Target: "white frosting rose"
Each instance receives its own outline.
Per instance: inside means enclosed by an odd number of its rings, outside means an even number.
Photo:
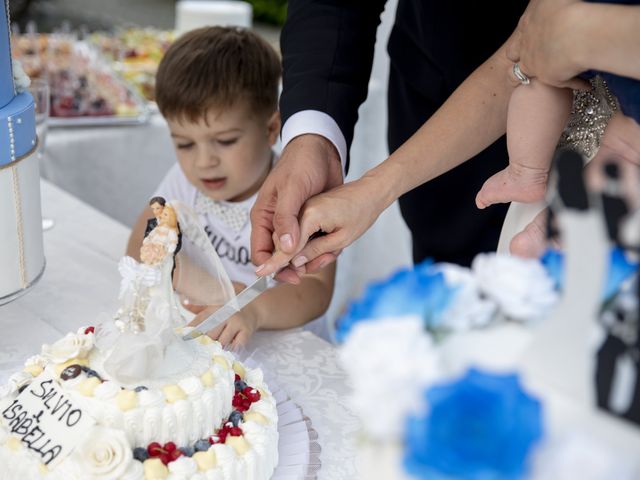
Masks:
[[[477,255],[473,261],[472,268],[475,274],[480,290],[494,300],[505,315],[515,320],[526,321],[542,318],[557,301],[558,295],[554,288],[553,280],[549,277],[541,264],[536,260],[490,253]]]
[[[184,478],[189,479],[198,471],[198,465],[193,458],[183,456],[174,461],[169,463],[168,467],[170,472],[180,478]]]
[[[115,382],[111,381],[105,381],[96,387],[94,391],[94,396],[101,399],[106,400],[110,399],[116,396],[121,389]]]
[[[203,386],[201,380],[193,376],[182,379],[178,384],[180,387],[188,396],[195,397],[199,396],[202,392],[204,387]]]
[[[354,411],[361,417],[364,427],[371,436],[382,440],[399,439],[404,427],[404,420],[407,414],[418,409],[421,405],[423,388],[440,377],[439,359],[433,346],[431,337],[425,333],[422,319],[416,315],[407,317],[379,319],[375,321],[356,323],[340,351],[340,361],[350,378],[353,389],[349,402]]]
[[[63,363],[70,359],[78,357],[83,358],[93,348],[93,335],[88,335],[70,333],[50,346],[46,344],[42,347],[42,355],[47,359],[54,363]]]
[[[118,478],[127,471],[132,460],[132,450],[123,431],[102,427],[94,427],[80,445],[74,452],[75,460],[89,479],[104,480]]]

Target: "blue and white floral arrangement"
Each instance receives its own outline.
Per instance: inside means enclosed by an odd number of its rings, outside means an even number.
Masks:
[[[478,254],[470,269],[450,264],[423,263],[412,269],[400,270],[384,281],[371,284],[360,299],[353,302],[338,323],[336,335],[340,345],[340,360],[349,377],[353,392],[349,400],[351,409],[361,418],[366,445],[396,450],[394,478],[445,479],[538,479],[573,480],[577,463],[596,480],[608,479],[613,467],[618,479],[635,478],[637,465],[627,465],[595,439],[584,436],[570,436],[546,435],[545,395],[539,395],[518,371],[519,359],[530,337],[531,326],[543,321],[557,302],[562,285],[563,256],[550,250],[540,261],[493,254]],[[637,270],[637,265],[617,249],[612,251],[608,281],[603,293],[603,300],[609,300]],[[362,478],[394,480],[380,463],[385,455],[369,454]]]

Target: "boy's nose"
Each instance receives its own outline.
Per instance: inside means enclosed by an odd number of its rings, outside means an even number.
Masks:
[[[216,166],[220,163],[220,159],[216,152],[212,149],[203,149],[199,154],[197,158],[197,166],[201,168],[205,168],[209,167]]]

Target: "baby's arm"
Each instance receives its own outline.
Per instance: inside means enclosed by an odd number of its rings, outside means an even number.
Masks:
[[[242,346],[246,344],[253,333],[257,330],[275,330],[291,328],[301,326],[324,314],[329,306],[333,294],[335,275],[335,262],[312,274],[303,275],[299,285],[280,284],[266,291],[241,311],[226,322],[207,333],[213,338],[219,341],[224,346]],[[202,319],[206,318],[207,314],[198,316]],[[197,324],[199,320],[194,319],[193,324]]]
[[[553,87],[532,78],[530,85],[520,85],[513,92],[509,101],[507,121],[507,144],[509,156],[509,165],[486,181],[476,198],[477,207],[484,208],[493,204],[514,201],[529,203],[541,200],[544,196],[551,159],[568,118],[572,102],[572,91],[569,89]]]

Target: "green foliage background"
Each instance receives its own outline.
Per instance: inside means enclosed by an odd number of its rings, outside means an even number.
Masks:
[[[253,7],[254,20],[257,21],[282,26],[286,18],[287,6],[287,0],[247,0]]]

